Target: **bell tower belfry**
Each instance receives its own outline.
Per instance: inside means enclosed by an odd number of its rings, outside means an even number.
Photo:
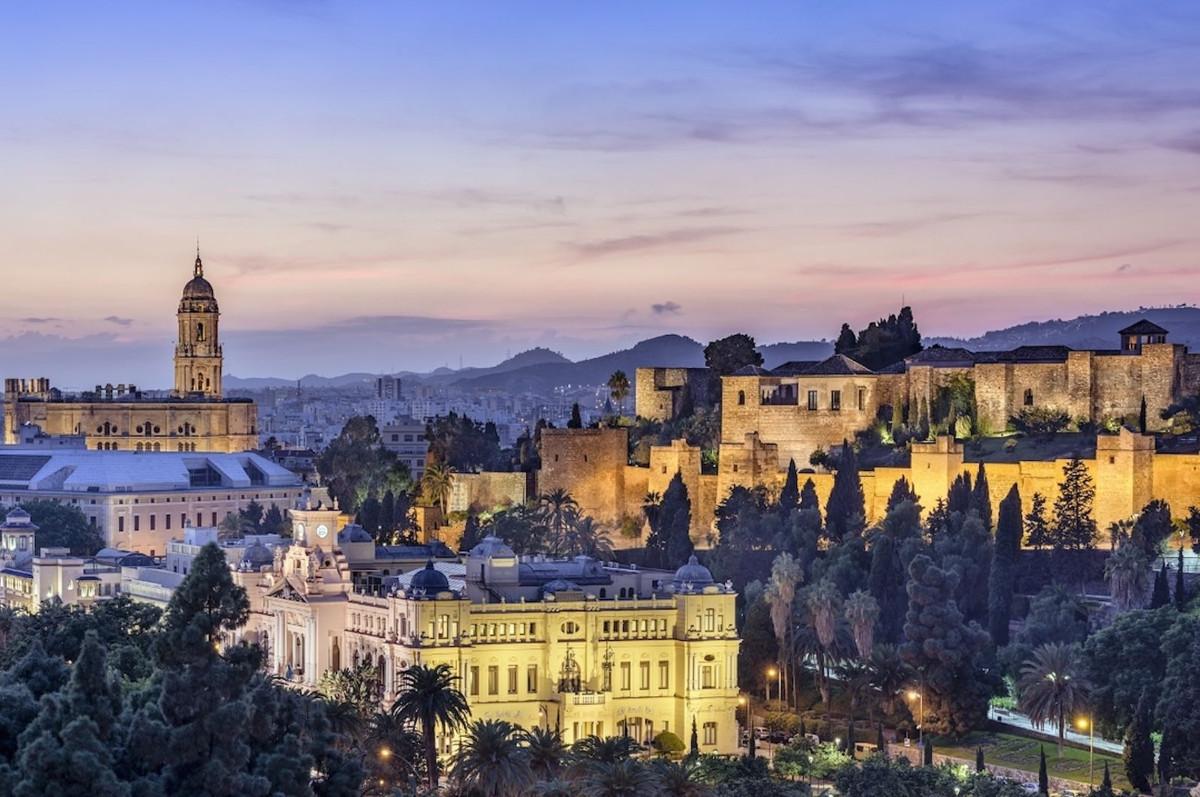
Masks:
[[[177,314],[178,324],[178,336],[174,359],[175,368],[174,395],[181,397],[198,397],[217,399],[222,397],[222,384],[223,356],[218,334],[219,310],[211,284],[204,278],[202,261],[197,247],[193,278],[185,285]]]

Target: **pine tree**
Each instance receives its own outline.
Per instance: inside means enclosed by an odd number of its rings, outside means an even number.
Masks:
[[[157,781],[165,793],[195,794],[256,792],[269,788],[270,779],[249,773],[251,750],[247,738],[247,725],[252,713],[245,693],[260,663],[259,648],[237,645],[222,653],[219,646],[223,635],[244,625],[249,615],[249,602],[244,590],[233,583],[225,554],[212,542],[202,548],[193,561],[191,570],[175,591],[165,613],[161,631],[154,644],[155,661],[162,672],[160,695],[154,712],[144,716],[159,741],[146,762],[162,772]]]
[[[1074,457],[1064,467],[1064,478],[1060,486],[1060,493],[1055,503],[1055,517],[1052,529],[1052,541],[1055,548],[1061,550],[1079,551],[1090,550],[1095,547],[1096,525],[1092,512],[1095,490],[1094,484],[1083,461]]]
[[[1181,545],[1178,551],[1178,557],[1175,576],[1175,586],[1173,597],[1175,607],[1181,612],[1186,610],[1188,599],[1186,584],[1184,578],[1184,562],[1183,549]]]
[[[1052,543],[1049,525],[1046,514],[1046,498],[1040,493],[1035,492],[1032,498],[1030,511],[1024,518],[1024,528],[1026,544],[1037,550],[1049,547]]]
[[[985,527],[988,531],[992,531],[992,511],[989,488],[984,463],[980,461],[971,498],[971,508],[977,512]]]
[[[583,426],[580,407],[578,403],[574,403],[572,406],[571,415],[566,428],[573,429],[581,429]]]
[[[1100,787],[1088,797],[1115,797],[1108,760],[1104,761],[1104,768],[1102,781]]]
[[[1155,764],[1155,754],[1154,745],[1151,735],[1151,702],[1147,693],[1143,691],[1132,720],[1126,729],[1123,756],[1126,775],[1131,785],[1139,792],[1149,792]]]
[[[19,797],[31,797],[48,794],[83,797],[129,794],[129,786],[119,780],[113,768],[112,748],[116,746],[114,729],[122,706],[119,685],[109,677],[104,649],[99,642],[95,631],[88,631],[73,668],[70,680],[63,691],[43,698],[39,715],[23,734],[19,762],[19,779],[14,793]]]
[[[395,495],[393,491],[389,489],[384,494],[380,504],[380,519],[379,517],[380,528],[383,533],[382,537],[387,539],[396,528],[395,507],[396,509]]]
[[[945,498],[939,498],[930,512],[926,522],[926,527],[930,541],[936,541],[949,527],[949,512]]]
[[[1022,529],[1021,501],[1018,487],[1014,484],[1005,498],[1000,504],[988,588],[988,624],[993,644],[998,648],[1008,644],[1012,600],[1015,589],[1017,562],[1020,552]]]
[[[851,355],[857,350],[858,342],[855,333],[847,323],[843,323],[837,340],[835,344],[835,352],[840,354]]]
[[[861,530],[861,525],[865,517],[865,500],[854,449],[844,440],[830,495],[826,505],[826,534],[832,541],[840,541],[850,534]]]
[[[1047,761],[1044,750],[1044,745],[1040,749],[1038,780],[1038,794],[1042,797],[1049,797],[1049,781],[1047,765]]]
[[[1149,607],[1152,610],[1160,608],[1167,605],[1170,601],[1169,583],[1166,570],[1166,564],[1164,563],[1156,575]]]
[[[927,555],[921,554],[914,557],[909,567],[908,595],[909,605],[904,628],[904,642],[899,648],[902,659],[921,675],[927,686],[924,695],[927,728],[939,733],[957,735],[978,727],[985,720],[988,701],[992,693],[992,685],[980,668],[979,663],[989,644],[987,633],[974,624],[966,625],[955,600],[959,577],[956,571],[939,569]]]
[[[779,508],[785,515],[789,514],[799,506],[800,496],[798,482],[798,473],[794,457],[789,462],[786,479],[779,497]]]

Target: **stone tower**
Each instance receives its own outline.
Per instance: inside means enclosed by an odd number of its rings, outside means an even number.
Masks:
[[[178,324],[178,336],[174,359],[175,369],[174,394],[181,397],[221,398],[222,394],[222,352],[218,332],[219,311],[212,286],[203,276],[203,265],[197,248],[193,278],[185,285],[177,314]]]

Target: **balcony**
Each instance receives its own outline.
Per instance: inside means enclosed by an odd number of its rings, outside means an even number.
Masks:
[[[571,693],[571,705],[603,705],[606,701],[606,694],[594,692]]]

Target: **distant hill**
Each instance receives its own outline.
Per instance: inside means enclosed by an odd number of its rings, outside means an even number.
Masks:
[[[512,392],[530,391],[544,393],[559,385],[597,385],[605,383],[614,371],[623,370],[632,382],[637,367],[654,365],[684,367],[700,367],[704,366],[703,345],[692,339],[681,335],[669,334],[639,342],[631,348],[576,362],[541,363],[499,373],[464,378],[453,382],[456,386],[467,389],[497,389]]]
[[[1141,308],[1129,311],[1113,311],[1066,320],[1060,319],[1027,323],[989,332],[973,338],[929,337],[924,339],[924,345],[960,346],[973,350],[1006,350],[1025,345],[1064,345],[1079,349],[1114,349],[1119,347],[1119,330],[1143,318],[1160,325],[1169,331],[1168,341],[1185,344],[1192,349],[1200,348],[1200,308],[1187,306],[1167,308]]]

